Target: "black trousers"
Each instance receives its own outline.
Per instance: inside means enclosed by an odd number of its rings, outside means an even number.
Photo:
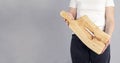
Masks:
[[[71,46],[70,50],[71,48],[70,52],[71,50],[71,55],[72,63],[110,63],[110,45],[109,45],[103,54],[99,55],[98,55],[95,53],[82,43],[82,41],[74,34],[73,33],[71,42]]]

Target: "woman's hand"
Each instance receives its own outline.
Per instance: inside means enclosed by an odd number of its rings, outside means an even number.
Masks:
[[[71,20],[74,20],[74,18],[71,13],[67,12],[68,15]],[[68,27],[69,25],[69,21],[66,19],[63,20],[67,23]]]
[[[105,43],[105,47],[102,52],[103,54],[107,48],[110,44],[110,38],[106,44]]]

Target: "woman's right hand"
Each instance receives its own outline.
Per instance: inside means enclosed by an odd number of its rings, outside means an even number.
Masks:
[[[74,20],[74,18],[70,12],[67,12],[68,15],[71,20]],[[68,27],[69,25],[69,21],[66,19],[63,20],[67,23]]]

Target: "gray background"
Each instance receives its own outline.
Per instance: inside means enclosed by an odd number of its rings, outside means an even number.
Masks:
[[[70,46],[71,36],[71,32],[67,26],[63,21],[63,19],[59,16],[59,12],[63,9],[67,11],[68,7],[69,0],[0,0],[0,63],[71,63],[70,52],[69,48]],[[119,22],[120,24],[120,17],[119,10],[120,4],[118,4],[120,1],[120,0],[115,0],[116,7],[115,8],[115,19],[116,21],[115,30],[113,34],[113,36],[111,40],[111,55],[112,53],[111,63],[118,63],[120,62],[119,58],[120,54],[119,46],[120,48],[119,41],[120,37],[119,35],[120,31],[119,26],[120,28]]]

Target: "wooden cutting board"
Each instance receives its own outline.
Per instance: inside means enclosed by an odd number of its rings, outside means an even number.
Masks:
[[[61,17],[62,17],[68,21],[69,23],[69,27],[78,37],[85,45],[93,51],[98,54],[102,54],[102,53],[107,46],[106,46],[108,43],[109,38],[110,40],[110,36],[104,32],[100,29],[99,28],[99,27],[94,24],[89,18],[89,17],[85,15],[85,16],[80,17],[79,19],[75,20],[70,19],[70,17],[67,12],[63,11],[60,12]]]

